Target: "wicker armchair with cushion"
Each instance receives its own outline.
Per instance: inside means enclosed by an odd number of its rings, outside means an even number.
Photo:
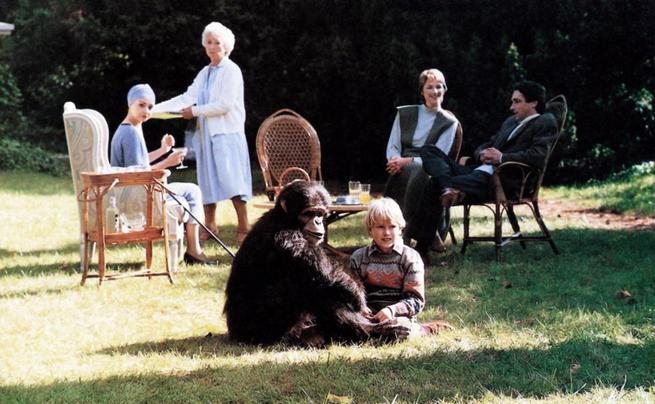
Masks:
[[[270,200],[274,199],[284,185],[296,179],[311,180],[322,180],[321,167],[321,147],[316,131],[308,121],[291,109],[280,109],[264,120],[258,130],[256,138],[256,151],[265,182],[266,193]]]
[[[497,262],[502,260],[502,247],[513,241],[519,241],[522,247],[526,248],[525,241],[544,241],[549,243],[554,253],[558,255],[559,251],[541,215],[539,208],[539,193],[550,157],[563,131],[568,112],[566,98],[562,95],[558,95],[546,103],[546,113],[553,113],[558,123],[559,130],[546,156],[543,169],[538,169],[526,164],[515,162],[502,163],[496,169],[492,177],[493,199],[484,201],[465,201],[463,205],[464,209],[463,221],[464,233],[461,253],[464,254],[468,245],[474,242],[494,242]],[[494,218],[494,236],[470,236],[469,230],[470,220],[470,211],[472,206],[485,206],[493,212]],[[522,234],[514,209],[515,205],[526,205],[530,208],[542,234],[537,236],[527,236]],[[514,233],[508,236],[503,236],[502,231],[503,215],[505,211]],[[517,191],[511,192],[502,185],[507,182],[521,183]],[[467,157],[463,157],[459,164],[464,164]]]
[[[73,102],[65,102],[63,118],[68,149],[71,171],[75,192],[78,196],[83,189],[81,173],[106,170],[110,168],[108,157],[109,134],[106,120],[99,112],[89,109],[77,109]],[[185,214],[183,208],[174,204],[167,204],[168,217],[171,258],[171,270],[175,271],[179,253],[183,251],[182,245],[184,232],[182,220]],[[115,188],[115,197],[120,211],[145,210],[146,200],[145,190],[141,187],[125,187],[121,189]],[[80,272],[84,267],[86,258],[85,251],[85,236],[82,226],[83,201],[78,200],[78,211],[80,218]],[[89,204],[89,232],[95,230],[95,204]],[[161,214],[155,217],[155,222],[161,222]],[[95,243],[90,246],[92,256]],[[104,206],[109,206],[109,202],[105,199]],[[154,200],[159,201],[160,197]],[[159,208],[154,211],[159,212]]]

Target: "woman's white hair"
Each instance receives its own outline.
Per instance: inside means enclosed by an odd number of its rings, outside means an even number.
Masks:
[[[202,35],[202,45],[205,46],[207,41],[207,38],[209,34],[213,35],[221,41],[226,50],[226,55],[229,56],[233,49],[235,44],[235,37],[232,31],[228,28],[222,24],[218,22],[210,22],[204,29]]]

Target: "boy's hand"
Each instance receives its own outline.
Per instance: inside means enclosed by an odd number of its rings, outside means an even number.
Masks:
[[[169,134],[166,134],[162,137],[161,142],[161,148],[164,152],[168,152],[175,144],[175,140],[173,136]]]
[[[385,308],[376,313],[373,317],[372,321],[383,322],[388,321],[392,319],[393,319],[393,315],[391,309],[387,308]]]

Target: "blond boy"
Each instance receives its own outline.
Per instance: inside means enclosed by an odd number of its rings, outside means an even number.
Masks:
[[[409,336],[432,334],[444,329],[453,329],[449,324],[442,321],[420,325],[416,321],[416,317],[422,310],[425,304],[424,265],[418,252],[403,243],[401,232],[406,224],[398,203],[388,197],[371,201],[364,221],[373,242],[369,245],[356,250],[351,257],[351,269],[361,277],[366,289],[368,310],[372,320],[378,322],[393,320],[407,322],[412,331]]]

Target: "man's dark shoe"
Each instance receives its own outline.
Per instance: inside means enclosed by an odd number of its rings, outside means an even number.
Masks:
[[[461,203],[465,197],[465,193],[454,188],[445,188],[440,197],[440,201],[443,208],[447,209],[454,205]]]
[[[431,247],[432,251],[434,251],[440,253],[447,251],[447,247],[446,246],[440,237],[437,235]]]

